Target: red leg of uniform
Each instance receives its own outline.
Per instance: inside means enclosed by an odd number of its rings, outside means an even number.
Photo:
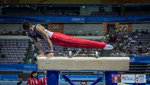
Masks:
[[[70,47],[85,48],[92,48],[105,49],[107,45],[107,49],[105,50],[110,50],[114,48],[110,45],[108,47],[108,44],[94,41],[87,40],[81,39],[76,38],[72,37],[59,33],[54,32],[52,36],[51,40],[53,44],[65,47]]]

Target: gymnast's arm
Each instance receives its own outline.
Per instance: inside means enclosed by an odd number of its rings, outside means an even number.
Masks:
[[[37,48],[39,49],[42,55],[44,55],[45,54],[43,48],[37,39],[33,37],[28,35],[28,33],[26,33],[32,40]]]
[[[37,32],[40,33],[47,42],[48,43],[50,52],[53,51],[53,47],[52,43],[50,39],[44,30],[45,28],[42,26],[37,26]]]

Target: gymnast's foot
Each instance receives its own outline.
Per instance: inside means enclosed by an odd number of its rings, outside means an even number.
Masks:
[[[104,48],[104,50],[112,50],[113,48],[113,46],[109,44],[107,44]]]

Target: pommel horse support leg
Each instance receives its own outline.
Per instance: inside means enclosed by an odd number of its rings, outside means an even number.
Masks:
[[[130,58],[128,57],[102,57],[98,58],[90,57],[75,57],[71,58],[65,57],[55,57],[47,59],[46,57],[38,57],[38,69],[41,70],[46,70],[48,71],[47,76],[47,85],[58,85],[58,78],[58,72],[56,71],[61,71],[63,70],[68,71],[66,70],[71,71],[71,70],[74,71],[127,71],[129,70]],[[53,83],[51,82],[55,82],[55,84]],[[57,78],[57,79],[54,79],[55,78]],[[51,77],[52,75],[53,77]],[[52,80],[51,78],[52,78],[53,78]]]

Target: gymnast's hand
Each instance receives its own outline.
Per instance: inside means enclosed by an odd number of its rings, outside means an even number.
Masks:
[[[38,57],[42,57],[46,55],[45,54],[44,52],[41,52],[40,55],[36,56]]]
[[[46,55],[47,57],[48,58],[52,58],[54,55],[54,51],[48,51],[50,52]]]

